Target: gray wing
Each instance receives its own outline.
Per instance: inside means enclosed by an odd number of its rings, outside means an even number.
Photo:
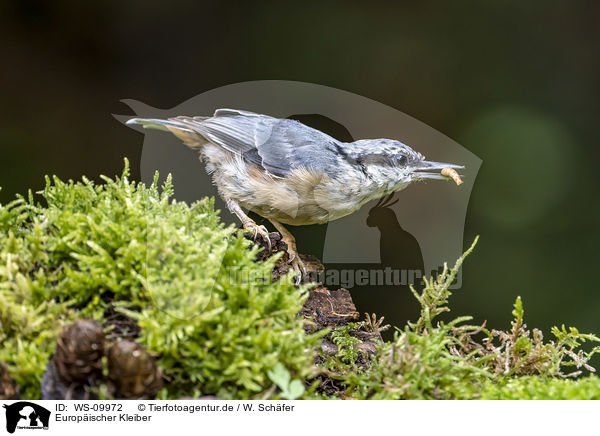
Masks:
[[[337,167],[337,156],[343,144],[326,134],[294,120],[280,119],[250,112],[228,109],[218,109],[212,118],[194,117],[178,117],[171,119],[182,123],[199,133],[211,142],[221,146],[229,151],[242,155],[247,160],[261,166],[273,174],[284,177],[295,168],[303,167],[320,171],[330,171]]]

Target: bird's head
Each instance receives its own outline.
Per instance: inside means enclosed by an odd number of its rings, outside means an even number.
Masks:
[[[458,169],[464,168],[463,166],[454,164],[429,161],[421,154],[399,141],[387,139],[356,140],[353,144],[351,156],[365,173],[378,184],[387,186],[389,192],[402,189],[411,183],[424,180],[449,180],[449,177],[441,174],[441,170],[445,168]]]

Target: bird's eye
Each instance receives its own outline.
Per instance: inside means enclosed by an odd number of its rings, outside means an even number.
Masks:
[[[407,157],[403,155],[399,156],[398,156],[397,160],[400,165],[406,165],[407,161]]]

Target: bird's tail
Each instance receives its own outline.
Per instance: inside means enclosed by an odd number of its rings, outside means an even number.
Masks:
[[[168,119],[138,118],[132,118],[125,123],[128,125],[141,125],[142,127],[170,132],[180,139],[187,145],[194,148],[200,146],[206,142],[198,130],[194,129],[189,123],[187,124],[174,118]]]
[[[171,119],[164,119],[142,118],[132,118],[125,123],[128,125],[133,125],[135,124],[140,125],[145,128],[149,128],[154,129],[165,131],[172,131],[172,129],[185,130],[183,131],[193,132],[190,128],[181,122]]]

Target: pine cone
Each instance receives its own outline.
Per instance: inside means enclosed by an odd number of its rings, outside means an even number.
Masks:
[[[112,382],[116,390],[115,394],[116,398],[131,399],[153,399],[162,387],[162,374],[153,357],[145,350],[143,346],[133,341],[127,340],[123,340],[111,346],[108,352],[108,358],[109,378]]]
[[[9,374],[7,365],[3,362],[0,362],[0,400],[11,400],[18,399],[18,387],[14,379]]]
[[[89,319],[79,319],[74,323],[64,328],[59,336],[55,353],[53,357],[53,362],[59,377],[65,385],[78,384],[91,384],[102,377],[102,358],[104,354],[105,340],[102,328],[95,322]]]

